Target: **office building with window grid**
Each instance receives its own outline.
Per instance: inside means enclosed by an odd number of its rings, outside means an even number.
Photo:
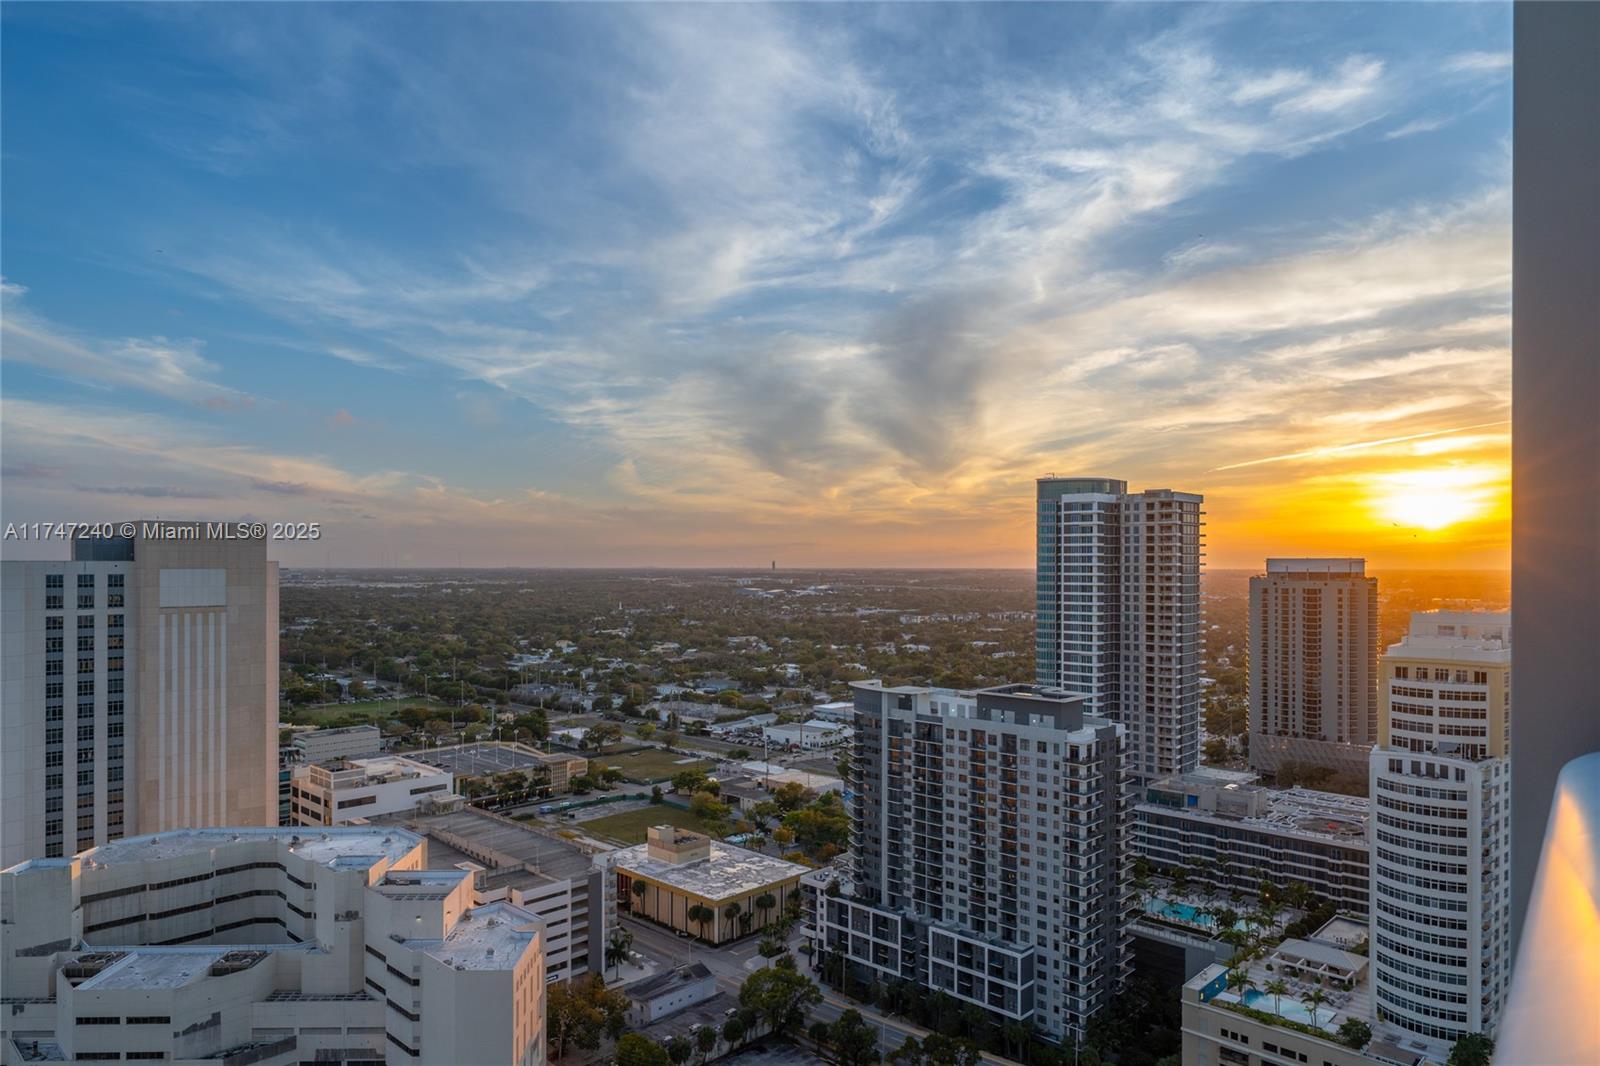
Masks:
[[[6,740],[0,752],[0,867],[35,857],[62,857],[126,836],[194,825],[275,825],[278,819],[277,710],[278,585],[276,564],[267,560],[265,541],[212,538],[204,523],[135,523],[137,535],[126,539],[76,539],[70,561],[6,561],[0,565],[0,715]]]

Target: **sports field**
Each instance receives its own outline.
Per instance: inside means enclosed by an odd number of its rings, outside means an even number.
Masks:
[[[590,758],[592,766],[613,766],[621,770],[627,780],[641,784],[668,781],[677,774],[690,769],[708,771],[714,766],[713,762],[655,748],[649,748],[632,754],[602,755]]]
[[[646,841],[646,832],[649,827],[666,824],[681,828],[704,832],[705,827],[699,818],[687,810],[666,804],[653,804],[638,809],[600,818],[584,820],[576,826],[583,834],[609,839],[628,846]]]

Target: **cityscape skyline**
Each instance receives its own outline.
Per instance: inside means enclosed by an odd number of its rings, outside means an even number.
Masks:
[[[951,9],[923,19],[893,8],[720,9],[714,27],[691,9],[512,8],[447,20],[428,7],[381,19],[354,8],[97,9],[97,18],[37,4],[6,10],[5,512],[10,521],[226,515],[323,522],[321,542],[276,546],[284,565],[1027,566],[1031,479],[1054,470],[1205,493],[1212,567],[1256,567],[1267,555],[1363,555],[1374,568],[1504,568],[1509,544],[1509,8],[1114,8]],[[13,557],[59,555],[59,546],[9,542]]]

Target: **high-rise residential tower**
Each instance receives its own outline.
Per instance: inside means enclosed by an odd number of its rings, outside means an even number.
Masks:
[[[1510,620],[1508,614],[1440,611],[1413,614],[1409,633],[1389,650],[1382,663],[1384,693],[1377,748],[1370,755],[1372,876],[1371,949],[1377,1021],[1446,1044],[1470,1033],[1492,1033],[1508,987],[1510,968],[1510,771],[1509,752]]]
[[[133,537],[74,540],[71,560],[3,562],[3,672],[0,701],[5,741],[0,769],[0,869],[29,858],[66,856],[123,837],[184,827],[277,824],[278,585],[276,564],[267,560],[264,539],[230,539],[206,523],[138,522]]]
[[[1127,730],[1131,772],[1143,782],[1193,770],[1198,765],[1200,726],[1201,611],[1200,596],[1202,496],[1163,489],[1129,493],[1125,480],[1045,477],[1038,480],[1036,681],[1085,696],[1087,711],[1121,723]]]
[[[906,979],[994,1013],[1001,1022],[1031,1022],[1053,1039],[1069,1039],[1121,986],[1131,969],[1131,861],[1126,845],[1131,808],[1125,772],[1125,729],[1087,711],[1085,697],[1018,684],[970,692],[855,682],[856,726],[850,785],[853,876],[832,891],[833,870],[817,871],[803,879],[814,965],[851,967],[861,978]]]
[[[1377,580],[1366,576],[1363,559],[1268,559],[1266,573],[1250,578],[1248,693],[1250,767],[1272,775],[1290,761],[1365,776],[1368,755],[1377,736]]]

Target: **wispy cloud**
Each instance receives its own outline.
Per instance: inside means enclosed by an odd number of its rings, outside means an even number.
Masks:
[[[1447,71],[1481,74],[1508,72],[1512,66],[1512,54],[1508,51],[1489,52],[1485,51],[1472,51],[1456,55],[1446,60],[1442,67]]]
[[[201,304],[270,322],[296,356],[324,357],[330,376],[370,384],[315,404],[294,447],[218,448],[183,473],[128,475],[130,485],[196,485],[244,507],[308,500],[425,522],[447,508],[507,521],[548,522],[553,498],[579,523],[647,512],[652,536],[716,526],[728,540],[803,527],[811,540],[863,529],[964,528],[1009,514],[1040,467],[1118,469],[1137,479],[1266,478],[1333,440],[1469,443],[1445,426],[1477,425],[1505,411],[1509,250],[1505,175],[1492,144],[1462,149],[1456,136],[1504,96],[1500,40],[1457,33],[1443,47],[1417,35],[1381,47],[1328,32],[1295,8],[1273,14],[1295,25],[1269,53],[1239,46],[1246,16],[1226,7],[1089,19],[1084,9],[943,9],[931,23],[900,11],[762,7],[407,9],[404,20],[371,20],[348,8],[247,9],[232,21],[165,10],[149,17],[183,32],[190,61],[228,71],[230,87],[181,106],[154,90],[137,111],[171,158],[234,182],[273,181],[280,166],[361,159],[372,196],[303,210],[265,196],[197,202],[140,230],[164,250],[149,274]],[[40,370],[201,406],[245,403],[224,338],[92,340],[39,320],[16,342],[7,313],[7,346]],[[1453,123],[1447,180],[1411,161],[1395,171],[1402,140]],[[404,425],[411,450],[401,464],[378,443],[384,425]],[[1046,35],[1062,58],[1039,64],[1014,42]],[[184,435],[177,414],[139,439],[170,442]],[[384,409],[403,391],[426,398],[403,415]],[[167,470],[155,444],[131,453]],[[575,455],[587,468],[556,493]],[[75,436],[74,455],[111,445]],[[243,116],[234,130],[216,120],[235,105]],[[1031,34],[1006,21],[1040,19]],[[283,412],[305,406],[286,389]]]
[[[192,339],[171,339],[160,336],[111,340],[79,337],[29,310],[24,303],[25,287],[9,282],[3,286],[3,313],[0,317],[0,331],[4,337],[3,354],[6,361],[29,364],[53,375],[98,388],[128,388],[211,409],[226,409],[249,405],[251,397],[211,380],[220,368],[201,355],[203,343]]]

